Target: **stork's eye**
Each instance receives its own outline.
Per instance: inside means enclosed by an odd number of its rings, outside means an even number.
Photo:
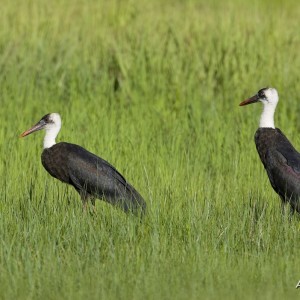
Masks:
[[[259,91],[258,94],[259,98],[262,99],[266,99],[265,93],[263,91]]]
[[[53,119],[51,118],[50,114],[45,115],[42,119],[46,122],[44,123],[51,124],[49,123],[54,123]]]

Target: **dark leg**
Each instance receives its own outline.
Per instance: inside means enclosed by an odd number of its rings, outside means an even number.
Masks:
[[[90,195],[85,191],[82,190],[78,191],[81,197],[82,202],[83,206],[83,210],[86,211],[87,211],[88,199],[89,201]]]

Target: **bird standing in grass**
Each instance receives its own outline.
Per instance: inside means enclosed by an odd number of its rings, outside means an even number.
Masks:
[[[284,204],[289,202],[292,211],[296,211],[300,213],[300,155],[279,128],[275,128],[274,121],[274,114],[279,98],[277,90],[273,88],[264,88],[259,90],[257,94],[248,99],[247,99],[240,103],[240,106],[248,105],[252,103],[261,102],[263,103],[263,111],[260,120],[259,128],[257,130],[255,134],[255,142],[258,153],[268,175],[271,184],[273,188],[280,196]]]
[[[44,149],[41,157],[44,168],[54,177],[61,181],[72,185],[80,195],[85,209],[89,198],[94,206],[95,204],[95,198],[101,199],[121,208],[126,212],[131,212],[135,214],[144,214],[146,209],[146,203],[139,193],[126,180],[115,168],[106,161],[78,145],[62,142],[56,144],[55,140],[61,128],[61,119],[59,113],[51,113],[44,116],[38,123],[28,130],[22,133],[21,138],[44,128],[46,132],[44,139]]]

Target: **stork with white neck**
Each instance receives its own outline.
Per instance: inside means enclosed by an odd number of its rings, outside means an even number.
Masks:
[[[259,128],[257,130],[255,134],[255,142],[258,153],[268,175],[271,184],[274,190],[278,193],[282,200],[283,204],[290,203],[292,211],[296,211],[300,213],[300,155],[286,137],[274,124],[274,114],[279,98],[276,89],[272,88],[263,88],[255,95],[248,99],[247,99],[240,103],[240,106],[242,106],[258,102],[262,102],[264,107],[260,120]]]
[[[54,177],[61,181],[72,185],[80,195],[85,209],[89,199],[91,199],[92,204],[95,205],[95,198],[101,199],[119,207],[126,212],[131,212],[137,214],[144,214],[146,208],[146,204],[144,200],[141,196],[126,180],[115,168],[106,161],[81,147],[77,145],[64,142],[56,143],[56,138],[61,128],[61,119],[59,113],[51,113],[46,115],[36,124],[28,130],[22,133],[21,137],[26,136],[36,131],[43,129],[46,131],[44,138],[42,157],[42,163],[45,169]]]

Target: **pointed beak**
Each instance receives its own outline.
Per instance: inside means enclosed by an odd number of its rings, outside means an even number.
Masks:
[[[46,122],[44,120],[40,120],[39,122],[29,129],[23,132],[20,136],[20,137],[24,137],[36,131],[38,131],[42,129],[46,126]]]
[[[239,104],[239,106],[243,106],[258,102],[260,98],[259,97],[258,95],[255,95],[251,97],[250,98],[245,100]]]

